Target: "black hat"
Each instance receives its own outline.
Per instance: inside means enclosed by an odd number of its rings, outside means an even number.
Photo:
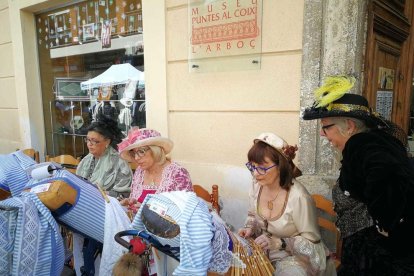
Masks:
[[[316,99],[312,107],[306,108],[303,114],[303,120],[311,120],[329,117],[349,117],[359,119],[365,122],[368,128],[375,128],[386,125],[385,120],[378,114],[372,111],[368,104],[367,100],[364,96],[349,93],[349,91],[353,86],[355,80],[353,77],[343,76],[333,76],[335,77],[330,77],[325,80],[324,85],[315,90],[315,97]]]

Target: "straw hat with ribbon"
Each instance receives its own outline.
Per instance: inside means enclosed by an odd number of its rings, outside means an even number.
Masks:
[[[158,131],[151,129],[145,128],[141,129],[137,128],[132,128],[129,132],[127,137],[121,141],[118,145],[118,150],[120,154],[121,158],[131,162],[133,161],[129,153],[131,149],[147,146],[158,146],[162,148],[165,154],[170,153],[173,147],[173,142],[168,138],[160,136],[162,135]]]

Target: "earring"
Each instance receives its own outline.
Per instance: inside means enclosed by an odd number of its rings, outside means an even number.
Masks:
[[[105,148],[108,148],[109,144],[107,144]]]

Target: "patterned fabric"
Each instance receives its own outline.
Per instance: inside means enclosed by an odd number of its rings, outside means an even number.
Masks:
[[[214,236],[212,242],[213,257],[212,258],[209,265],[209,271],[216,272],[220,274],[226,273],[230,267],[233,259],[232,251],[229,250],[230,238],[227,231],[225,227],[225,222],[221,220],[215,212],[212,212],[212,220],[214,228]]]
[[[337,218],[336,225],[340,229],[341,237],[344,238],[350,236],[358,231],[373,225],[373,221],[368,212],[366,205],[356,200],[351,197],[345,195],[344,190],[343,192],[337,183],[333,188],[332,192],[332,196],[334,203],[335,201],[334,209],[337,214]]]
[[[43,205],[35,194],[29,193],[24,193],[19,197],[14,197],[0,202],[0,275],[60,275],[63,269],[64,257],[64,250],[63,241],[58,226],[47,208]]]
[[[214,226],[213,228],[211,213],[210,215],[207,205],[193,193],[189,193],[181,191],[174,191],[174,192],[152,195],[148,195],[142,204],[155,204],[161,207],[162,210],[167,210],[166,215],[177,221],[180,227],[180,235],[172,239],[167,239],[154,235],[163,245],[168,244],[172,246],[180,246],[180,265],[174,270],[173,275],[186,275],[202,276],[206,275],[212,255],[212,250],[211,241],[213,237]],[[139,230],[147,230],[141,219],[141,212],[143,208],[140,208],[132,224],[133,228]],[[177,201],[173,200],[175,196]]]
[[[118,152],[110,146],[105,151],[104,155],[95,161],[93,155],[89,154],[82,159],[77,168],[76,174],[88,179],[91,182],[100,185],[104,190],[108,191],[112,190],[119,193],[130,191],[130,186],[132,179],[132,173],[131,169],[126,161],[120,158]],[[90,175],[90,169],[92,165],[94,168],[92,175]]]
[[[91,179],[92,176],[95,169],[96,161],[96,159],[97,158],[93,157],[90,163],[88,170],[88,172],[85,178],[87,179]]]
[[[13,196],[19,196],[29,179],[29,177],[25,170],[36,163],[33,159],[26,155],[21,151],[17,151],[6,155],[0,155],[0,185],[8,187]]]
[[[193,190],[191,181],[190,176],[187,170],[175,162],[171,162],[170,164],[165,167],[162,174],[162,178],[157,189],[156,194],[172,191],[191,191]],[[131,186],[131,193],[130,198],[139,199],[144,190],[151,190],[155,188],[151,185],[143,185],[145,173],[145,171],[139,168],[137,168],[134,175]]]
[[[137,129],[129,132],[127,137],[120,143],[118,145],[119,152],[125,151],[124,150],[128,147],[129,147],[137,142],[153,138],[161,137],[161,135],[158,131],[151,129]]]
[[[78,194],[76,202],[69,210],[56,218],[57,221],[67,225],[84,236],[90,237],[102,243],[104,239],[105,204],[105,201],[100,192],[96,187],[87,181],[65,170],[58,170],[50,177],[39,181],[35,180],[31,180],[26,187],[30,188],[41,184],[48,183],[53,180],[60,180],[64,181],[77,190]]]
[[[317,218],[316,208],[311,196],[303,185],[299,182],[295,180],[289,191],[286,205],[280,217],[272,218],[266,221],[260,215],[257,208],[261,189],[259,184],[253,183],[249,196],[249,215],[245,223],[252,226],[257,235],[261,234],[267,223],[267,232],[271,234],[273,238],[284,238],[288,246],[288,250],[270,250],[269,255],[270,261],[275,264],[277,275],[326,275],[326,257],[329,252],[321,240]],[[287,274],[281,272],[285,270]],[[298,274],[288,274],[292,272]]]

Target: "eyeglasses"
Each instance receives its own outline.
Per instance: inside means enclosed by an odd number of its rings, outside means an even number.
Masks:
[[[326,130],[335,125],[334,123],[332,124],[326,125],[321,127],[322,130],[325,135],[326,135]]]
[[[100,141],[88,138],[84,138],[85,143],[89,143],[94,146],[102,142],[103,141]]]
[[[255,166],[250,162],[248,162],[245,164],[246,166],[253,175],[255,170],[256,170],[259,175],[265,175],[269,169],[270,169],[274,167],[278,165],[276,164],[275,164],[266,168],[265,167]]]
[[[144,147],[146,148],[140,148],[134,151],[135,150],[130,150],[129,155],[130,153],[131,158],[135,159],[138,155],[139,158],[142,158],[150,148],[148,147]]]

